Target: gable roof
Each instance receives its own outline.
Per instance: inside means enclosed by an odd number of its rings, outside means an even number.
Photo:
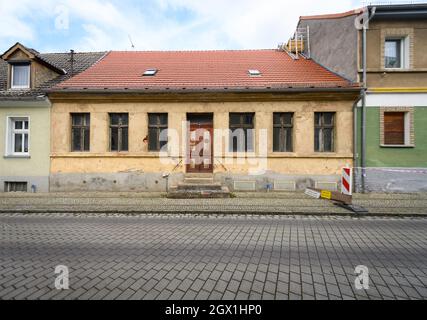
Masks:
[[[176,91],[231,90],[235,89],[252,90],[263,90],[296,87],[302,88],[319,87],[325,88],[352,87],[356,85],[326,69],[313,61],[302,57],[295,61],[285,52],[272,49],[270,50],[237,50],[215,51],[158,51],[132,52],[114,51],[110,52],[101,60],[85,71],[74,77],[57,85],[49,91],[59,92],[76,91],[140,91]],[[147,69],[156,69],[159,71],[153,76],[142,76]],[[260,70],[261,76],[250,76],[248,71],[253,69]]]
[[[17,99],[34,98],[45,93],[46,89],[50,88],[63,81],[68,79],[72,76],[71,73],[70,53],[40,53],[33,49],[26,48],[31,53],[37,55],[39,61],[43,61],[56,68],[65,71],[60,74],[59,73],[57,78],[43,83],[36,88],[29,90],[7,90],[8,63],[0,57],[0,99],[8,99],[12,100]],[[102,58],[107,52],[84,52],[82,53],[74,53],[73,76],[85,70]]]
[[[4,60],[8,60],[9,56],[15,52],[15,51],[20,50],[27,54],[30,58],[35,60],[61,75],[63,75],[67,73],[64,69],[54,63],[50,61],[45,59],[39,52],[34,49],[28,48],[21,44],[22,43],[17,42],[17,43],[7,50],[0,58]]]

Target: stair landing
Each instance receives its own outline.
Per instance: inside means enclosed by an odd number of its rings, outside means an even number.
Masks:
[[[168,193],[168,198],[178,198],[182,199],[189,198],[230,198],[230,192],[228,187],[222,186],[220,182],[215,182],[212,174],[196,174],[186,174],[183,182],[178,183],[177,185],[171,187]]]

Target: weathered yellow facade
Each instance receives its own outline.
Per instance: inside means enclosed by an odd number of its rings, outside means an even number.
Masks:
[[[214,129],[229,129],[229,112],[255,112],[256,147],[254,154],[248,154],[248,159],[228,152],[228,138],[214,137],[214,176],[219,179],[230,177],[234,180],[257,180],[265,178],[274,183],[275,179],[298,181],[299,177],[304,177],[305,181],[313,176],[312,184],[317,181],[337,182],[342,167],[352,165],[353,153],[353,100],[311,101],[255,101],[201,102],[182,101],[178,102],[162,101],[151,101],[94,99],[62,100],[53,98],[51,118],[51,189],[56,190],[73,190],[85,185],[89,189],[108,186],[115,190],[126,189],[124,179],[128,182],[132,179],[137,180],[143,175],[150,176],[151,183],[144,180],[145,189],[163,190],[162,173],[169,173],[173,182],[179,180],[186,171],[185,160],[185,146],[182,123],[186,121],[188,113],[212,113]],[[143,141],[148,133],[148,113],[162,113],[168,113],[168,129],[177,133],[177,136],[170,134],[168,145],[170,163],[166,164],[161,161],[157,152],[149,152],[147,144]],[[314,153],[314,112],[336,112],[335,141],[335,153]],[[293,137],[294,152],[286,153],[273,152],[272,143],[273,112],[294,112],[294,122]],[[129,113],[129,152],[109,152],[109,124],[108,113]],[[90,113],[90,152],[71,152],[71,113]],[[251,169],[256,169],[265,157],[260,153],[259,134],[263,129],[267,129],[267,145],[266,172],[258,176],[250,174]],[[138,186],[131,183],[130,190],[142,190]],[[222,145],[223,153],[218,150],[218,145]]]

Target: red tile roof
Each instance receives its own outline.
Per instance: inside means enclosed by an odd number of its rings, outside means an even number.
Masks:
[[[355,85],[321,66],[313,61],[302,57],[298,60],[293,60],[287,53],[276,50],[231,50],[227,51],[169,51],[125,52],[113,51],[108,54],[100,61],[82,73],[56,86],[53,91],[64,90],[146,90],[150,89],[159,90],[176,90],[231,89],[259,89],[299,87],[351,87]],[[158,69],[156,76],[142,76],[147,69]],[[261,76],[249,76],[248,69],[256,69],[261,72]]]

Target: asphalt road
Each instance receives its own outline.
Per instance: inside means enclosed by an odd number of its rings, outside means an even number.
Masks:
[[[46,214],[33,215],[1,214],[0,219],[0,299],[301,299],[427,299],[427,218],[368,218],[304,216],[221,216],[157,215],[125,216]],[[355,267],[360,265],[367,267],[368,282],[364,276],[365,288],[359,289],[355,287]],[[69,274],[69,289],[59,290],[55,288],[55,279],[64,286],[63,270],[55,275],[55,268],[59,265],[67,266]]]

